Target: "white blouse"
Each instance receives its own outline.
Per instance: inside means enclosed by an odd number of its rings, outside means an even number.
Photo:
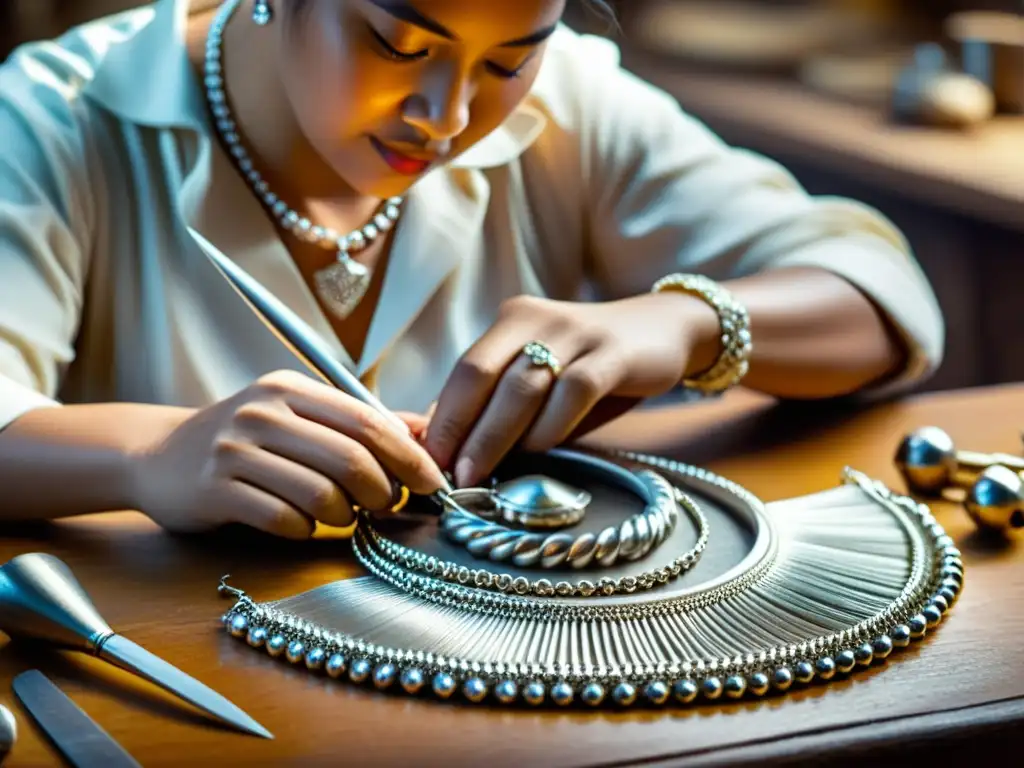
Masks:
[[[423,411],[436,396],[459,355],[492,324],[501,300],[522,293],[561,299],[635,296],[670,271],[700,272],[718,280],[793,265],[824,267],[853,282],[885,311],[912,351],[907,367],[886,391],[916,383],[936,368],[943,353],[944,327],[936,299],[900,233],[874,210],[844,199],[810,197],[782,167],[760,156],[727,146],[664,94],[621,69],[614,44],[560,28],[551,40],[540,75],[529,96],[502,126],[454,162],[430,172],[411,189],[396,233],[379,304],[360,360],[352,360],[338,341],[266,215],[215,140],[185,46],[188,0],[161,1],[73,29],[58,40],[29,44],[15,51],[0,69],[0,428],[32,408],[66,403],[124,401],[200,406],[227,397],[269,370],[302,367],[219,274],[188,231],[191,226],[293,309],[391,408]]]

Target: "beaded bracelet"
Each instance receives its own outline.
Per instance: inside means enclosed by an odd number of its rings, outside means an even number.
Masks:
[[[738,384],[747,373],[752,346],[749,315],[745,307],[736,300],[731,293],[716,282],[702,275],[688,274],[672,274],[659,279],[651,288],[651,292],[677,291],[697,297],[713,308],[718,316],[721,330],[720,338],[722,350],[717,360],[709,369],[696,377],[682,380],[683,386],[711,394],[722,392]]]

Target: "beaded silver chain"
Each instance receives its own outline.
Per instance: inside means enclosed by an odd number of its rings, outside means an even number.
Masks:
[[[351,255],[367,248],[379,237],[392,229],[400,218],[403,198],[398,196],[385,200],[368,223],[346,234],[314,224],[291,207],[274,193],[256,167],[238,132],[238,127],[230,108],[224,82],[222,45],[225,27],[242,0],[228,0],[219,9],[209,29],[205,53],[205,93],[217,132],[240,172],[258,198],[285,231],[291,232],[298,240],[336,252],[336,262],[317,273],[315,282],[319,293],[333,313],[344,319],[362,298],[369,286],[369,269],[351,259]]]
[[[578,702],[594,707],[607,701],[623,707],[639,702],[656,705],[761,695],[818,679],[827,681],[886,658],[897,648],[904,648],[938,625],[962,591],[964,572],[961,554],[925,506],[847,468],[842,482],[856,485],[898,520],[910,539],[912,554],[909,576],[900,594],[875,614],[845,629],[784,646],[754,648],[732,657],[695,659],[679,664],[614,665],[595,668],[589,665],[505,663],[484,659],[452,658],[413,649],[387,648],[321,627],[257,602],[222,581],[219,590],[238,599],[223,619],[227,632],[276,657],[359,684],[369,681],[379,690],[398,689],[413,695],[427,689],[444,700],[460,692],[467,701],[567,705]],[[749,588],[771,571],[771,552],[754,569],[715,588],[683,597],[601,606],[491,592],[408,572],[394,563],[360,557],[373,575],[424,600],[464,610],[545,620],[594,619],[636,621],[652,615],[675,614],[703,606]],[[738,486],[707,471],[663,459],[632,453],[619,453],[620,458],[650,464],[680,476],[696,477],[755,506],[761,502]],[[372,536],[359,531],[352,542],[357,552],[368,553]]]
[[[573,597],[607,596],[646,590],[668,582],[695,567],[707,545],[709,528],[704,512],[689,496],[662,480],[670,501],[684,509],[693,521],[697,531],[697,541],[692,547],[663,565],[641,573],[616,579],[609,578],[553,581],[546,578],[531,580],[523,576],[516,577],[484,567],[470,568],[411,549],[386,538],[374,526],[372,519],[366,515],[362,521],[359,542],[354,544],[357,554],[367,567],[382,568],[393,577],[400,573],[417,572],[438,581],[518,595]],[[544,541],[546,537],[540,536],[540,550],[552,557],[561,553],[563,562],[575,543],[572,537],[564,535],[569,543],[556,552],[554,547]],[[472,524],[480,536],[488,536],[491,526],[485,519]],[[584,534],[576,539],[595,540],[594,534]],[[523,532],[517,540],[531,543]],[[466,530],[470,525],[463,525],[460,530]]]

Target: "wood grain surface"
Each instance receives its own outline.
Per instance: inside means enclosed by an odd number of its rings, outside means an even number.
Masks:
[[[948,756],[967,743],[974,757],[1009,746],[1024,717],[1024,574],[1019,543],[993,543],[975,535],[965,514],[955,503],[939,503],[933,509],[963,551],[967,566],[966,590],[947,620],[923,643],[843,682],[808,687],[785,697],[657,711],[597,712],[515,711],[381,695],[291,668],[226,636],[217,619],[230,604],[216,595],[217,580],[226,573],[260,600],[289,595],[357,572],[344,540],[330,536],[304,543],[285,543],[237,530],[202,538],[170,537],[138,514],[117,513],[46,525],[0,529],[0,560],[28,551],[47,551],[66,560],[114,628],[228,696],[276,734],[273,742],[239,735],[214,726],[167,695],[83,655],[8,643],[0,649],[1,700],[18,716],[21,737],[6,766],[60,765],[59,758],[11,695],[9,682],[18,672],[34,666],[43,670],[144,765],[485,765],[574,766],[783,763],[820,759],[875,765],[906,748],[940,750]],[[593,442],[651,451],[706,465],[772,501],[836,485],[843,465],[850,465],[903,490],[890,458],[904,433],[926,423],[944,427],[962,447],[1020,453],[1024,411],[1024,385],[921,396],[868,409],[780,406],[742,392],[712,404],[636,412],[605,428]]]

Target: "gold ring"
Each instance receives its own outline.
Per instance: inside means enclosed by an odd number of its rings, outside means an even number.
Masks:
[[[549,347],[542,342],[534,340],[523,346],[522,352],[530,361],[533,365],[549,368],[555,377],[559,376],[562,370],[559,360]]]

